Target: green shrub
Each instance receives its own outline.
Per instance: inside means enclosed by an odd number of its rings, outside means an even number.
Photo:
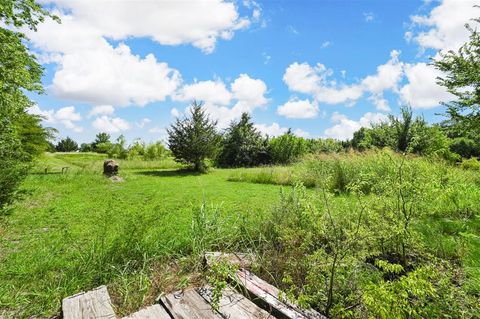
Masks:
[[[307,143],[305,139],[294,135],[289,131],[288,132],[280,136],[273,138],[269,141],[269,150],[273,164],[288,164],[298,159],[303,155],[307,153]]]
[[[475,170],[477,171],[480,170],[480,161],[476,158],[471,158],[469,159],[463,159],[460,166],[464,169]]]

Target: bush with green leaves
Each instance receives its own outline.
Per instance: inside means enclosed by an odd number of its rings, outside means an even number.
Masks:
[[[222,138],[221,149],[217,158],[217,165],[225,167],[244,167],[255,166],[269,163],[269,156],[267,146],[267,141],[263,138],[258,130],[254,126],[248,113],[243,113],[239,122],[233,121],[227,129]]]
[[[326,163],[322,157],[313,168],[318,179],[316,192],[308,192],[302,185],[296,185],[290,193],[283,192],[277,205],[261,227],[264,240],[260,244],[259,253],[262,257],[258,271],[281,287],[288,297],[306,307],[312,307],[333,318],[428,318],[440,316],[474,318],[478,316],[480,309],[476,300],[478,291],[468,275],[470,270],[460,264],[454,255],[444,255],[433,243],[446,242],[445,234],[431,231],[426,225],[432,225],[431,218],[466,218],[473,221],[480,212],[480,191],[476,190],[476,180],[468,181],[462,171],[444,163],[432,164],[431,160],[382,152],[375,155],[346,155]],[[332,185],[338,185],[336,167],[338,160],[343,160],[341,167],[350,173],[344,175],[342,183],[349,196],[336,192]],[[474,254],[475,245],[470,243],[471,238],[457,237],[462,243],[455,246],[457,256],[464,254],[464,248]],[[457,206],[451,202],[452,195],[443,195],[459,187],[463,189],[455,193]],[[346,160],[347,156],[354,160],[353,165]],[[465,223],[458,228],[468,231]],[[462,214],[466,209],[474,215]]]
[[[307,153],[308,149],[308,145],[306,140],[304,138],[295,136],[290,130],[281,136],[275,137],[270,140],[268,145],[271,159],[274,164],[288,164],[293,162],[297,160],[302,156]]]
[[[203,172],[207,170],[206,159],[215,159],[221,138],[216,129],[217,122],[210,120],[204,109],[202,107],[202,103],[194,101],[190,110],[190,116],[182,119],[177,119],[175,123],[167,130],[168,134],[168,146],[176,161],[183,164],[191,165],[194,170]]]
[[[388,120],[377,124],[373,124],[371,128],[362,128],[354,133],[352,140],[350,142],[353,148],[358,150],[363,151],[373,148],[389,148],[399,152],[405,152],[428,156],[438,157],[453,161],[458,160],[458,155],[453,154],[450,147],[451,141],[444,130],[440,126],[427,124],[423,117],[418,117],[414,118],[411,108],[405,106],[401,108],[401,118],[390,114]]]
[[[46,16],[50,16],[49,12],[43,9],[41,5],[33,1],[19,1],[7,0],[1,2],[0,11],[0,95],[0,211],[13,201],[20,185],[27,173],[33,159],[47,148],[47,139],[51,137],[49,132],[40,125],[41,120],[39,116],[32,115],[26,110],[35,105],[25,93],[26,91],[39,93],[43,92],[41,81],[43,70],[37,61],[34,55],[30,53],[25,43],[25,34],[12,30],[24,27],[35,31],[38,24],[42,22]]]
[[[60,140],[55,147],[56,151],[61,152],[74,152],[78,150],[78,145],[74,140],[69,137],[67,137],[65,138]]]

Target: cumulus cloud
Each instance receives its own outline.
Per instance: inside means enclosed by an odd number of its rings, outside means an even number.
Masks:
[[[232,93],[226,88],[225,83],[219,80],[215,81],[208,80],[210,81],[202,81],[191,84],[185,85],[180,89],[178,93],[173,99],[183,101],[199,100],[219,105],[228,105],[232,98]]]
[[[284,127],[282,127],[277,123],[273,123],[269,125],[265,124],[256,124],[254,125],[257,130],[264,135],[272,137],[281,135],[287,132],[288,128]]]
[[[364,114],[358,121],[352,120],[346,116],[337,112],[335,112],[332,116],[331,120],[335,125],[325,130],[325,136],[341,140],[347,140],[352,138],[354,132],[358,130],[362,127],[369,127],[373,124],[388,120],[387,116],[381,113],[373,113],[369,112]]]
[[[278,114],[288,118],[302,119],[315,118],[318,114],[318,106],[316,102],[312,102],[308,99],[302,100],[297,99],[299,98],[293,98],[284,104],[278,107],[277,112]]]
[[[130,124],[125,120],[118,117],[113,118],[105,115],[103,116],[98,117],[92,122],[92,126],[98,130],[103,132],[112,133],[116,133],[130,129]]]
[[[468,39],[469,33],[464,24],[471,22],[471,19],[478,17],[478,11],[473,6],[478,5],[478,1],[474,0],[443,0],[439,5],[432,9],[428,15],[415,15],[410,18],[416,31],[409,31],[404,35],[408,39],[412,39],[419,45],[421,49],[450,50],[456,50]]]
[[[80,25],[88,27],[85,32],[94,32],[102,36],[116,40],[122,40],[132,37],[146,37],[163,45],[171,45],[190,44],[207,53],[213,52],[218,39],[230,40],[236,31],[248,27],[252,20],[259,20],[261,11],[259,6],[255,3],[250,5],[252,17],[241,17],[235,3],[221,0],[205,0],[189,2],[185,1],[118,1],[114,2],[107,0],[87,0],[83,1],[57,0],[52,1],[44,0],[45,3],[53,3],[64,12],[69,12],[77,20]]]
[[[176,118],[180,116],[181,114],[181,113],[178,109],[174,108],[172,108],[170,112],[171,116]]]
[[[265,136],[273,137],[281,135],[285,133],[289,130],[289,128],[280,126],[278,123],[274,122],[273,123],[269,125],[265,124],[255,124],[254,126],[259,132]],[[301,129],[295,129],[294,131],[293,129],[293,134],[297,136],[306,138],[311,137],[309,133]]]
[[[89,113],[89,116],[106,115],[112,115],[114,112],[115,111],[113,106],[111,105],[98,105],[93,107]]]
[[[438,106],[441,101],[448,101],[454,98],[444,87],[440,86],[436,83],[436,78],[443,74],[432,66],[425,63],[418,63],[416,64],[410,64],[406,66],[405,71],[408,83],[401,88],[401,98],[404,103],[408,103],[414,108],[430,109]]]
[[[83,132],[83,127],[79,126],[74,123],[82,120],[81,115],[76,111],[74,106],[69,106],[61,108],[56,111],[52,109],[48,110],[41,110],[38,105],[34,105],[27,110],[31,114],[42,116],[45,122],[53,124],[58,123],[62,124],[66,128],[71,130],[75,132]]]
[[[240,17],[236,3],[221,0],[188,2],[178,1],[151,1],[143,2],[125,1],[115,2],[104,0],[67,1],[63,0],[43,0],[44,4],[53,5],[54,11],[62,20],[62,25],[48,19],[38,27],[38,32],[26,31],[42,63],[55,63],[57,66],[50,89],[55,95],[61,98],[97,104],[107,104],[119,106],[137,105],[142,106],[152,102],[164,101],[167,96],[173,95],[183,82],[179,72],[160,61],[151,53],[144,56],[133,54],[128,46],[120,41],[136,37],[146,37],[164,45],[190,44],[207,53],[213,52],[218,39],[231,39],[236,31],[248,27],[251,21],[260,20],[261,7],[253,1],[244,4],[252,13],[252,17]],[[119,41],[116,45],[110,44],[107,39]]]
[[[403,63],[399,61],[398,57],[400,52],[394,49],[390,55],[390,59],[384,64],[378,66],[375,74],[370,75],[366,77],[358,82],[350,84],[340,83],[331,79],[333,71],[319,62],[314,67],[306,63],[292,63],[286,70],[284,74],[283,79],[290,91],[307,94],[313,97],[317,102],[329,104],[337,104],[344,103],[348,105],[353,104],[366,93],[369,93],[372,100],[379,110],[389,110],[387,102],[383,97],[383,91],[390,90],[396,92],[398,91],[398,85],[402,78],[403,74]],[[341,76],[344,77],[343,71]]]
[[[136,126],[140,128],[144,128],[145,126],[146,125],[152,121],[148,118],[143,118],[143,119],[136,123]]]
[[[224,128],[228,126],[231,121],[239,118],[243,112],[251,113],[257,108],[265,106],[268,102],[267,95],[267,86],[262,80],[252,78],[246,74],[241,74],[231,83],[229,88],[222,80],[210,81],[201,81],[185,86],[179,90],[180,93],[175,96],[175,100],[184,101],[199,100],[203,101],[206,110],[212,119],[217,120],[220,128]],[[179,111],[175,109],[174,113],[180,115]]]
[[[412,25],[410,30],[405,33],[405,38],[408,42],[413,41],[419,45],[421,53],[427,49],[442,50],[456,50],[464,43],[468,40],[469,32],[465,27],[465,23],[472,23],[471,19],[478,16],[478,11],[473,7],[478,1],[470,0],[459,1],[453,0],[443,0],[435,7],[431,11],[428,15],[416,15],[411,17]],[[440,103],[452,100],[454,96],[448,93],[446,89],[436,83],[436,78],[443,74],[431,65],[421,62],[416,64],[405,64],[405,75],[407,79],[407,83],[401,88],[400,93],[401,101],[410,105],[415,108],[427,109],[437,107]]]

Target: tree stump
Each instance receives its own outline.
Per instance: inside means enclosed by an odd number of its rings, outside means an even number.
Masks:
[[[117,162],[113,160],[105,160],[103,166],[103,174],[110,177],[118,174],[118,169],[119,167]]]

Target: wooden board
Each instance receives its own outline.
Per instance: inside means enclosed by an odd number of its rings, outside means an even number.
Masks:
[[[63,319],[94,319],[98,318],[107,319],[111,319],[116,318],[106,286],[101,286],[91,291],[84,293],[83,292],[73,296],[63,299],[62,303]]]
[[[225,318],[234,319],[253,319],[258,318],[260,319],[275,318],[266,311],[260,308],[242,295],[236,292],[230,287],[228,287],[222,291],[222,296],[220,300],[218,312]],[[207,287],[198,288],[197,291],[208,303],[212,303],[213,293],[211,287],[205,286]]]
[[[204,255],[205,263],[209,267],[214,263],[225,261],[238,266],[241,268],[249,268],[255,260],[254,256],[252,254],[236,253],[211,252],[206,252]]]
[[[146,308],[134,313],[127,317],[122,318],[124,319],[171,319],[171,317],[167,312],[161,305],[157,304],[154,305]]]
[[[211,319],[222,318],[219,314],[214,311],[209,303],[193,289],[182,291],[160,297],[161,303],[175,319]]]
[[[255,302],[279,318],[298,319],[302,319],[306,318],[311,319],[326,319],[326,317],[312,309],[308,310],[304,310],[288,300],[280,300],[281,293],[279,289],[261,279],[245,269],[240,269],[236,274],[238,283],[244,288],[244,292]]]

